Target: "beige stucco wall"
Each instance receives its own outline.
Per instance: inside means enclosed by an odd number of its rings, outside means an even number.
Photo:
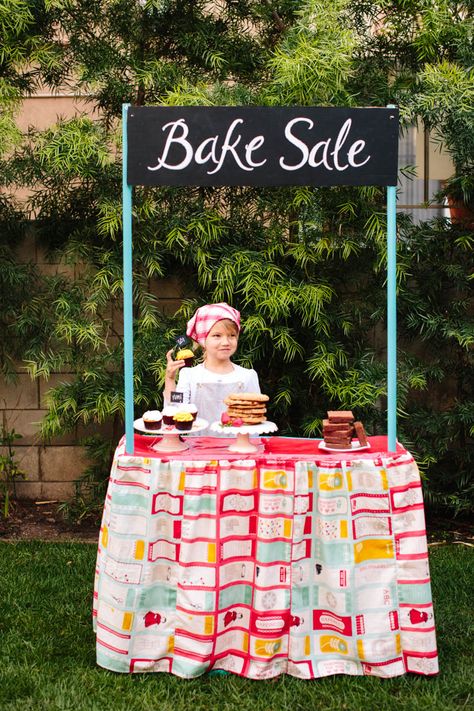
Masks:
[[[80,425],[73,431],[44,443],[38,435],[40,422],[46,413],[46,396],[49,389],[72,378],[72,372],[65,371],[53,373],[48,381],[40,380],[32,381],[22,364],[18,363],[15,382],[7,382],[0,375],[0,424],[9,430],[13,429],[22,436],[14,446],[16,461],[27,476],[25,480],[18,483],[16,488],[19,498],[37,500],[67,500],[74,494],[74,482],[83,472],[88,463],[85,448],[80,445],[81,440],[86,434],[100,433],[107,437],[112,437],[111,423],[100,426],[95,425],[87,430]],[[18,248],[17,253],[20,262],[34,262],[42,273],[53,274],[59,272],[73,278],[78,267],[47,261],[45,254],[37,243],[32,229],[30,234]],[[174,314],[186,294],[185,288],[175,277],[154,282],[148,286],[158,299],[158,306],[164,313]],[[122,313],[113,314],[115,331],[119,334],[123,334]],[[0,447],[0,454],[6,454],[6,447]]]
[[[60,119],[69,119],[79,115],[88,114],[93,118],[95,114],[93,104],[89,101],[87,96],[84,96],[62,92],[52,95],[45,92],[41,92],[33,96],[25,98],[23,100],[22,106],[17,118],[17,124],[21,131],[26,131],[29,127],[33,127],[39,130],[43,130],[53,125]]]

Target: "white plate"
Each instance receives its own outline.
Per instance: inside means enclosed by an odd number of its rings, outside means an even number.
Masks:
[[[172,434],[185,435],[193,432],[199,432],[207,428],[209,424],[207,420],[198,417],[194,422],[191,430],[182,430],[178,429],[173,425],[162,425],[160,429],[152,430],[145,428],[142,418],[135,420],[133,424],[135,430],[137,430],[144,434],[155,436]]]
[[[242,425],[238,427],[228,426],[224,426],[221,422],[217,421],[211,424],[210,429],[213,432],[217,432],[221,434],[227,434],[230,436],[242,434],[252,434],[256,435],[269,433],[277,431],[278,427],[275,423],[268,421],[255,425]]]
[[[370,449],[370,444],[365,445],[361,445],[358,440],[353,440],[351,448],[343,448],[345,449],[331,447],[331,446],[326,444],[323,440],[319,445],[319,449],[330,452],[336,452],[334,453],[343,452],[351,452],[365,450]]]

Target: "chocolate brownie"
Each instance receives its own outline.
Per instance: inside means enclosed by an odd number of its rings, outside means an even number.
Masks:
[[[354,417],[352,411],[328,411],[328,418],[331,424],[334,423],[351,423],[354,421]]]
[[[338,423],[330,422],[329,419],[323,419],[323,432],[334,432],[345,431],[353,427],[349,422]]]
[[[363,425],[362,422],[358,421],[354,423],[354,427],[355,433],[358,439],[361,446],[365,446],[369,443],[368,442],[365,430]]]

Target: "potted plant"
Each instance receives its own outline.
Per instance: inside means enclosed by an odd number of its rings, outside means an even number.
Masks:
[[[456,171],[446,182],[436,198],[442,200],[446,197],[453,222],[461,222],[471,227],[474,225],[474,69],[446,60],[436,64],[428,64],[420,75],[417,93],[408,100],[408,113],[413,121],[419,115],[426,125],[439,139],[440,143],[451,155]]]

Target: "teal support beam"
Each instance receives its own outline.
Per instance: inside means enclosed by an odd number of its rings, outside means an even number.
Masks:
[[[387,193],[387,418],[388,452],[396,452],[397,430],[397,318],[396,293],[396,186],[387,186]]]
[[[124,380],[125,402],[125,453],[134,454],[134,434],[133,430],[134,414],[134,391],[133,384],[134,374],[133,351],[133,284],[132,261],[132,187],[127,183],[128,140],[127,133],[127,115],[130,104],[122,104],[122,189],[123,211],[123,303],[124,325]]]

